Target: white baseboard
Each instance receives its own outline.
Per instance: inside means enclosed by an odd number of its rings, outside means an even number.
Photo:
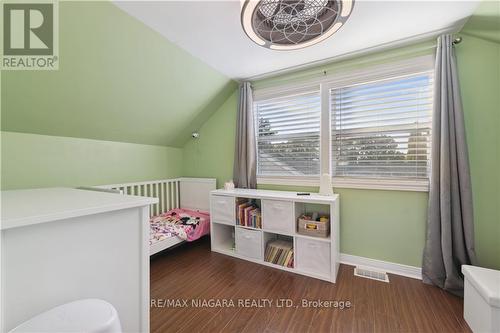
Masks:
[[[422,279],[421,268],[413,266],[406,265],[383,261],[369,258],[357,256],[346,254],[340,253],[340,262],[347,265],[371,267],[377,269],[385,271],[389,273],[403,276],[416,279]]]

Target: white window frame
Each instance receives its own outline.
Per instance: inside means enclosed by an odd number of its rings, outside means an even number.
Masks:
[[[310,84],[306,83],[292,86],[282,86],[271,89],[261,90],[254,91],[253,102],[255,103],[264,100],[279,98],[301,93],[307,91],[317,90],[320,91],[320,84],[316,83]],[[257,175],[257,184],[281,185],[296,186],[315,186],[319,185],[319,176],[306,175],[304,176],[279,176]],[[254,116],[254,127],[256,132],[255,139],[255,144],[258,148],[258,117]],[[320,172],[321,170],[322,153],[321,146],[322,134],[320,129]],[[321,123],[322,125],[323,107],[321,107]],[[256,161],[258,165],[258,153]]]
[[[330,90],[338,88],[404,76],[432,72],[434,67],[434,54],[430,54],[394,62],[372,66],[355,70],[345,71],[300,83],[258,90],[254,91],[254,101],[283,96],[314,87],[319,87],[321,98],[320,152],[320,174],[332,175],[331,164],[331,129]],[[429,180],[381,179],[350,177],[332,177],[333,188],[375,189],[384,190],[417,191],[427,192],[429,188]],[[296,186],[319,186],[319,176],[257,176],[257,184]]]

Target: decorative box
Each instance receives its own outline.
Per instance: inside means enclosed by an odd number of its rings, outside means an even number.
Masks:
[[[317,220],[307,219],[299,216],[297,223],[297,233],[310,236],[321,237],[325,238],[329,236],[330,230],[330,222],[329,218],[321,218],[321,220]]]

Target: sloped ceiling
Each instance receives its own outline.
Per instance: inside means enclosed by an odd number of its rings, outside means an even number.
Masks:
[[[59,37],[60,65],[58,71],[2,71],[1,84],[1,128],[5,131],[20,132],[169,146],[182,146],[189,137],[194,124],[208,116],[235,90],[236,83],[170,42],[160,35],[109,2],[61,2],[59,6],[60,33]]]
[[[249,78],[335,57],[356,53],[383,45],[393,46],[434,37],[445,32],[457,32],[479,4],[479,0],[432,0],[428,1],[412,0],[356,0],[352,14],[344,26],[330,38],[313,46],[293,51],[275,51],[260,47],[249,39],[242,30],[240,20],[240,0],[212,1],[125,1],[113,0],[118,6],[162,34],[166,38],[212,66],[229,77],[236,79]]]

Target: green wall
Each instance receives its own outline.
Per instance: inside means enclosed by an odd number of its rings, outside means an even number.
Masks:
[[[481,266],[500,269],[500,232],[499,197],[500,182],[498,170],[500,165],[499,159],[500,141],[498,136],[500,103],[499,60],[499,44],[465,35],[463,42],[457,46],[457,53],[466,121],[474,195],[475,217],[476,247]],[[415,266],[420,266],[425,237],[428,194],[420,192],[345,189],[335,188],[341,197],[341,252],[349,254]],[[196,142],[192,141],[184,147],[184,176],[215,176],[219,179],[218,185],[222,186],[222,180],[230,179],[232,172],[237,96],[233,97],[208,120],[200,130],[201,136]],[[254,85],[261,87],[298,80],[316,75],[326,69],[330,72],[355,66],[353,60],[349,60],[258,82]],[[425,49],[428,42],[418,45],[359,58],[368,63],[372,57],[375,62],[389,58],[396,59],[415,50]],[[265,185],[258,188],[300,191],[317,191],[317,188],[306,188],[272,185]]]
[[[500,43],[500,4],[498,0],[494,1],[485,0],[480,4],[461,32],[462,34],[466,34],[470,36],[474,36],[485,40]]]
[[[427,193],[415,192],[344,189],[335,189],[341,196],[341,251],[345,253],[415,266],[420,266],[425,234]],[[200,129],[200,138],[192,140],[186,144],[183,150],[183,175],[195,177],[216,177],[218,187],[222,187],[224,182],[232,178],[233,166],[235,129],[236,123],[237,91],[224,104]],[[317,188],[265,185],[258,188],[267,189],[317,192]]]
[[[480,264],[484,266],[500,269],[500,137],[499,133],[500,123],[500,42],[494,42],[464,34],[463,42],[456,46],[456,50],[464,111],[469,152],[474,204],[476,249]]]
[[[1,72],[1,117],[1,188],[6,189],[53,186],[74,186],[136,181],[183,176],[217,177],[219,187],[232,176],[237,98],[235,83],[166,40],[158,34],[109,3],[103,2],[65,2],[60,4],[60,70],[51,72]],[[500,92],[499,44],[495,41],[496,29],[489,16],[480,13],[472,18],[464,30],[464,41],[457,46],[457,53],[466,121],[474,193],[476,246],[481,265],[500,269],[499,158]],[[341,252],[420,267],[425,234],[427,193],[414,192],[347,189],[335,189],[341,196]],[[326,65],[257,82],[260,87],[299,80],[318,75],[325,69],[331,74],[335,71],[427,52],[429,43],[416,45]],[[315,191],[315,188],[264,186],[260,188]],[[200,139],[189,138],[192,130],[200,131]]]
[[[236,83],[180,48],[109,2],[59,2],[59,32],[60,63],[58,71],[1,71],[1,138],[2,156],[1,189],[10,189],[54,186],[75,186],[137,181],[182,176],[182,149],[168,147],[182,147],[192,132],[221,105],[234,91]]]
[[[341,196],[341,252],[345,253],[415,266],[420,266],[422,253],[425,237],[425,229],[427,198],[427,193],[419,192],[388,191],[348,189],[335,189]],[[216,177],[218,187],[222,187],[224,182],[232,178],[237,101],[238,95],[236,91],[223,105],[200,129],[200,139],[191,139],[183,148],[183,175],[197,177]],[[312,188],[265,185],[258,188],[268,189],[317,192],[317,188]]]
[[[168,147],[74,138],[7,132],[1,132],[1,180],[2,190],[10,189],[63,186],[85,186],[140,181],[178,177],[182,175],[182,149]]]
[[[59,71],[2,71],[1,126],[2,131],[19,132],[125,142],[182,147],[190,135],[189,126],[204,113],[209,113],[218,108],[232,91],[235,83],[209,66],[167,40],[162,36],[108,1],[61,2],[59,4]]]
[[[225,181],[232,179],[233,170],[234,148],[234,143],[236,124],[236,107],[238,100],[238,93],[236,89],[233,93],[217,111],[199,129],[200,139],[192,139],[183,147],[183,173],[185,176],[208,177],[217,177],[217,187],[222,187]]]

